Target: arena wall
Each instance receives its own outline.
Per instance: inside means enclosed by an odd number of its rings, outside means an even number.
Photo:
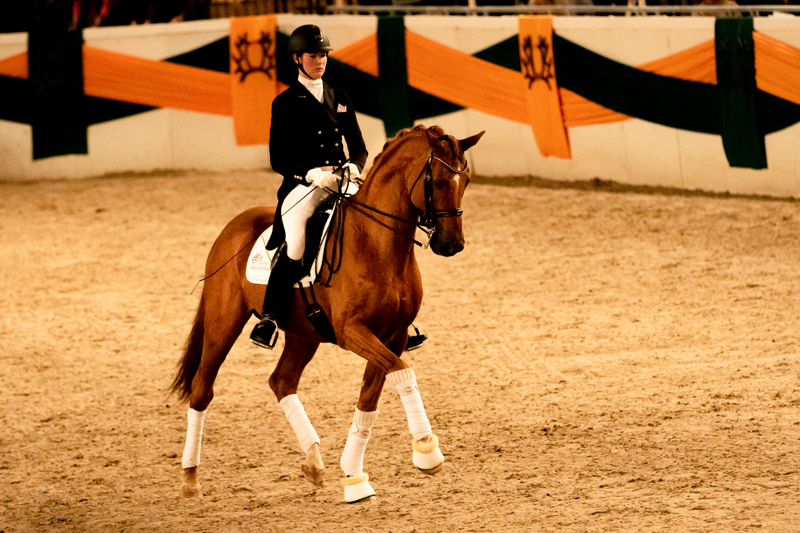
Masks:
[[[630,184],[773,196],[800,196],[798,149],[800,145],[800,123],[766,136],[768,169],[732,168],[727,161],[720,136],[675,129],[636,119],[609,124],[568,128],[572,159],[541,157],[530,126],[468,109],[419,121],[428,125],[436,123],[460,138],[486,129],[484,139],[469,153],[473,172],[484,177],[538,177],[557,180],[584,180],[596,178]],[[269,168],[267,146],[236,146],[231,117],[171,109],[158,109],[88,127],[88,155],[69,155],[32,160],[31,126],[0,120],[0,179],[15,181],[87,177],[118,173],[141,173],[184,170],[217,171]],[[595,52],[626,65],[636,66],[714,39],[714,17],[579,17],[553,17],[555,33]],[[228,35],[229,20],[219,19],[186,23],[90,29],[83,31],[87,46],[157,60],[187,52]],[[406,16],[405,28],[470,55],[519,33],[517,16],[466,17]],[[336,47],[342,47],[376,32],[377,18],[370,16],[328,15],[278,15],[279,31],[288,34],[297,25],[314,22],[324,27]],[[755,30],[800,49],[800,18],[755,18]],[[360,120],[371,156],[378,154],[386,139],[382,120],[361,114]],[[27,34],[0,34],[0,60],[27,50]],[[457,65],[441,65],[441,75],[456,78],[462,75]]]

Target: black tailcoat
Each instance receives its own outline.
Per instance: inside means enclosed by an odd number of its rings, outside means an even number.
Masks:
[[[278,215],[284,199],[297,184],[305,184],[304,178],[309,170],[316,167],[330,166],[337,168],[347,161],[342,140],[346,141],[350,160],[361,173],[366,162],[368,153],[352,104],[343,90],[333,88],[323,82],[323,103],[319,102],[299,81],[295,81],[289,88],[275,98],[272,105],[269,152],[272,169],[283,176],[283,182],[278,192]],[[283,228],[281,220],[277,220],[268,249],[283,241]]]

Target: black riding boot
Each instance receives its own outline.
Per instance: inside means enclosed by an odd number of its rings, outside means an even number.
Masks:
[[[276,321],[277,313],[286,302],[287,298],[291,293],[293,285],[303,276],[300,270],[302,260],[291,260],[284,251],[278,259],[271,273],[265,293],[260,322],[254,328],[250,337],[250,341],[260,347],[271,349],[275,346],[278,336],[278,331]]]

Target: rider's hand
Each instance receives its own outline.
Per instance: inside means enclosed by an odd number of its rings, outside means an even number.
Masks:
[[[348,164],[344,167],[349,170],[349,178],[354,181],[359,179],[360,175],[360,173],[357,166],[353,163],[346,163]]]
[[[337,170],[337,175],[343,176],[347,176],[349,181],[355,183],[358,187],[364,182],[360,177],[360,173],[357,166],[352,163],[346,163],[338,172]]]
[[[317,168],[309,170],[306,176],[306,180],[310,183],[312,183],[318,187],[326,188],[332,190],[338,190],[338,182],[339,178],[329,171]]]
[[[315,181],[323,171],[321,168],[311,168],[307,173],[305,177],[305,181],[310,184],[313,184]]]

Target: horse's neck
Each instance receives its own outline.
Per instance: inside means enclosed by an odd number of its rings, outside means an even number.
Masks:
[[[393,229],[387,229],[363,214],[352,214],[350,217],[361,236],[359,244],[371,252],[381,255],[390,254],[396,259],[404,258],[413,259],[413,241],[417,226],[412,221],[417,221],[419,213],[409,200],[406,181],[406,170],[414,158],[409,156],[397,157],[402,150],[398,150],[392,153],[384,153],[381,164],[375,167],[359,191],[353,198],[360,203],[408,222],[402,222],[371,211],[366,211],[372,216]]]

